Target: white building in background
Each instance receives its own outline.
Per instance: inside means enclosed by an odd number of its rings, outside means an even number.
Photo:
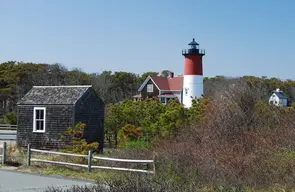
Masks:
[[[269,100],[269,104],[271,104],[277,106],[288,106],[288,98],[283,91],[282,91],[278,88],[277,88],[270,97]]]

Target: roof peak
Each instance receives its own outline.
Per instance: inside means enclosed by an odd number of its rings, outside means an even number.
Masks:
[[[192,46],[196,45],[200,45],[195,41],[195,38],[193,38],[192,42],[191,42],[187,45],[192,45]]]
[[[76,103],[80,98],[90,90],[91,90],[91,86],[81,85],[76,86],[72,85],[73,86],[35,86],[26,94],[19,100],[17,104],[20,105],[53,105],[57,104],[64,105],[72,105]]]

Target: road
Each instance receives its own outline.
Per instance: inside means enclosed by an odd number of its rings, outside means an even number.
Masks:
[[[7,170],[0,169],[0,192],[12,192],[16,191],[25,192],[40,192],[50,186],[58,187],[64,189],[68,188],[73,185],[79,185],[84,186],[82,185],[92,184],[92,182],[90,181],[77,180],[71,179],[67,179],[59,177],[41,175],[30,173],[24,173],[15,171]]]
[[[16,140],[16,133],[17,133],[16,131],[4,130],[0,130],[0,140]]]

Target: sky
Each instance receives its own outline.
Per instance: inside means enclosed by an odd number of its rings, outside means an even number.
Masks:
[[[105,70],[134,72],[140,74],[149,71],[171,70],[177,75],[183,74],[184,60],[181,50],[186,49],[193,38],[200,44],[200,48],[206,50],[206,54],[203,58],[203,75],[209,77],[220,75],[234,77],[248,75],[274,77],[285,79],[295,79],[295,27],[295,0],[289,0],[182,0],[65,0],[0,0],[0,62],[12,61],[54,64],[58,62],[69,69],[78,68],[88,73],[99,73]]]

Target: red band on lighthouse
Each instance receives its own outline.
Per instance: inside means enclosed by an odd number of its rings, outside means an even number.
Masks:
[[[186,55],[185,58],[184,71],[184,75],[203,75],[202,62],[202,56],[204,55]]]

